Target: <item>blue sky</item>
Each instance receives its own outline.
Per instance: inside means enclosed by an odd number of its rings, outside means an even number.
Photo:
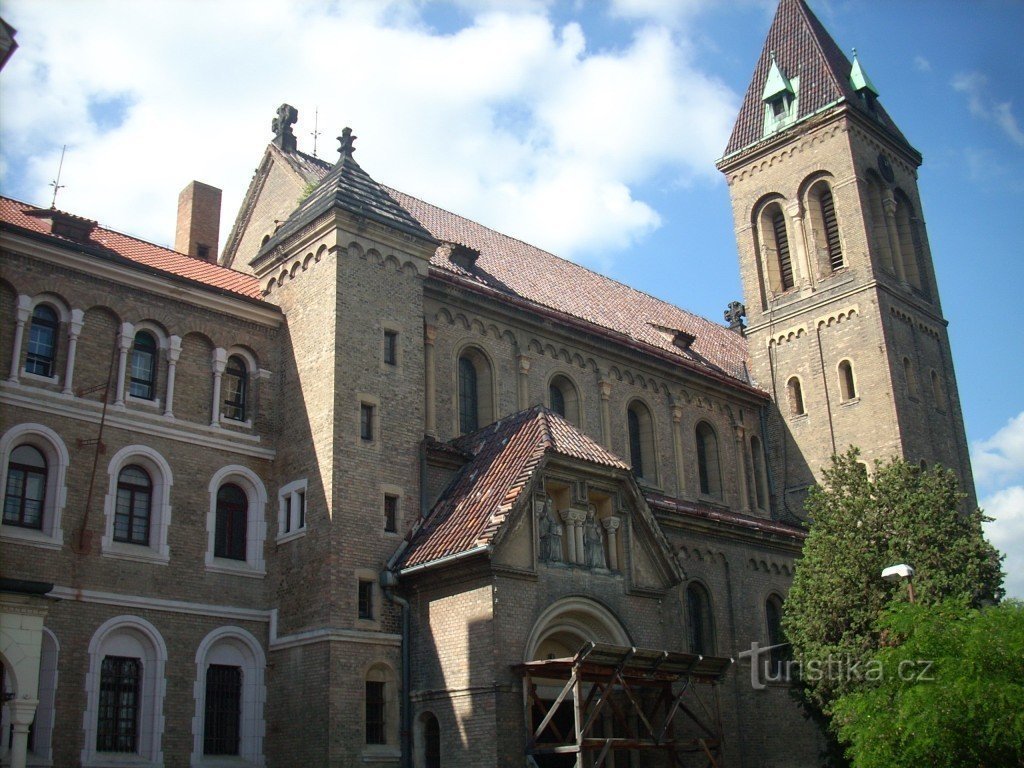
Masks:
[[[723,149],[773,13],[772,0],[616,0],[568,3],[517,0],[435,3],[373,0],[321,3],[161,0],[135,4],[124,0],[14,0],[0,4],[1,15],[18,30],[19,49],[0,76],[0,189],[5,195],[48,205],[62,143],[69,145],[58,206],[163,245],[172,242],[177,192],[193,177],[224,189],[223,240],[270,134],[270,118],[284,100],[299,108],[299,147],[311,152],[314,111],[319,110],[319,155],[332,159],[341,127],[354,126],[361,165],[376,179],[561,254],[717,321],[728,301],[741,296],[727,188],[712,165]],[[996,544],[1010,553],[1010,592],[1024,597],[1024,348],[1014,321],[1024,270],[1020,231],[1024,201],[1024,59],[1019,52],[1024,2],[811,0],[811,6],[845,51],[855,46],[889,113],[924,157],[919,184],[983,507],[999,519],[987,529]]]

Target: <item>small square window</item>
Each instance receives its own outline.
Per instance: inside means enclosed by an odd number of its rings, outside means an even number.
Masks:
[[[374,405],[367,403],[361,403],[360,410],[360,435],[362,440],[371,441],[374,439],[374,423],[375,409]]]
[[[384,497],[384,530],[387,532],[397,532],[398,508],[398,496],[387,494]]]
[[[360,579],[358,585],[358,618],[370,620],[374,619],[373,610],[373,589],[374,585],[372,581]]]
[[[383,356],[385,364],[393,366],[397,365],[398,345],[398,334],[396,331],[386,330],[384,333],[384,345]]]

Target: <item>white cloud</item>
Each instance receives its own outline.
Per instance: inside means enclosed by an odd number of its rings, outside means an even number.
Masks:
[[[979,486],[988,487],[1014,482],[1024,477],[1024,410],[1010,420],[990,438],[974,442],[971,447],[972,462],[976,480]]]
[[[914,66],[918,71],[927,73],[932,71],[932,66],[929,60],[923,56],[918,55],[914,57],[913,62]]]
[[[203,3],[200,24],[192,6],[169,0],[134,4],[113,0],[66,3],[8,2],[4,16],[17,28],[20,47],[5,69],[0,109],[4,193],[14,184],[33,203],[49,203],[47,184],[55,175],[61,144],[69,145],[58,206],[163,244],[172,240],[177,192],[193,178],[224,188],[223,240],[267,140],[274,111],[285,100],[299,109],[299,148],[311,151],[314,108],[319,108],[319,155],[333,160],[340,128],[350,124],[359,136],[357,160],[380,181],[567,256],[595,260],[609,250],[634,242],[658,226],[661,218],[635,191],[641,183],[667,170],[679,180],[710,178],[739,104],[737,95],[694,65],[686,38],[649,26],[621,49],[589,51],[583,28],[574,23],[557,28],[542,2],[507,0],[463,4],[478,14],[460,30],[443,33],[428,27],[416,2],[348,2],[335,4],[219,0]],[[94,118],[102,103],[119,103],[123,108],[99,124]]]
[[[1017,485],[1003,489],[983,499],[981,505],[987,515],[994,519],[984,525],[986,536],[1006,557],[1003,563],[1003,569],[1006,574],[1005,586],[1008,596],[1024,599],[1024,486]]]
[[[999,101],[989,95],[987,78],[979,72],[958,73],[951,82],[953,89],[967,96],[969,110],[975,117],[995,123],[1006,135],[1010,140],[1020,146],[1024,146],[1024,133],[1012,111],[1012,101]]]

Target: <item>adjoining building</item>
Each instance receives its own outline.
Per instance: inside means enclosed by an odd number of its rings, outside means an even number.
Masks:
[[[354,136],[347,129],[333,165],[299,151],[293,130],[298,111],[284,104],[222,254],[217,254],[220,191],[193,181],[180,197],[175,251],[153,245],[69,213],[0,197],[0,415],[4,503],[0,539],[0,646],[4,696],[1,756],[12,765],[155,766],[637,766],[641,765],[804,766],[818,762],[819,736],[789,695],[779,648],[756,658],[754,683],[743,650],[777,645],[782,607],[803,536],[801,498],[834,452],[856,443],[867,461],[894,455],[952,467],[974,494],[952,362],[916,186],[919,156],[890,118],[859,61],[849,62],[802,0],[781,0],[720,168],[731,186],[745,296],[720,325],[377,182],[354,158]]]

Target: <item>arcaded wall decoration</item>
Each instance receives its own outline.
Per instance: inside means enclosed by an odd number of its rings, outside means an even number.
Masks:
[[[567,500],[563,501],[561,510],[553,495],[537,494],[534,498],[534,510],[538,540],[538,561],[550,565],[576,566],[600,572],[619,572],[620,557],[618,535],[622,517],[614,512],[614,508],[599,510],[596,504],[578,498],[574,491]]]

